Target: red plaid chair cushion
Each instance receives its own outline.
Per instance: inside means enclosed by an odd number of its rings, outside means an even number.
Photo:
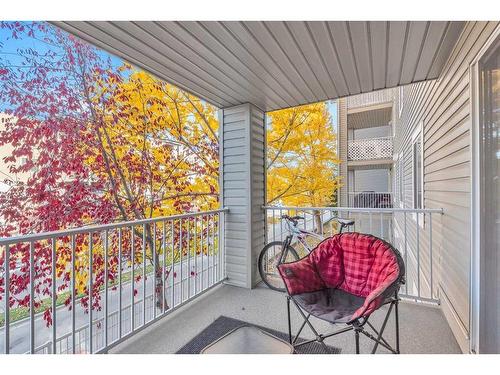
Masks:
[[[353,313],[351,320],[361,316],[367,316],[377,309],[384,301],[388,294],[389,287],[394,285],[399,278],[401,282],[404,271],[404,267],[398,252],[389,243],[370,235],[355,233],[344,233],[329,238],[322,242],[306,257],[298,261],[280,265],[279,270],[287,289],[288,293],[292,296],[308,292],[313,292],[325,289],[340,289],[354,296],[365,298],[364,304]]]

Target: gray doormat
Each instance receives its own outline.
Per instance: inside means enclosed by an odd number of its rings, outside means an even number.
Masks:
[[[177,354],[199,354],[205,347],[218,339],[230,331],[243,325],[252,325],[275,336],[288,342],[288,333],[285,333],[252,324],[239,320],[223,316],[222,315],[180,349],[177,352]],[[313,342],[296,348],[296,352],[300,354],[340,354],[341,350],[339,348],[328,346],[329,351],[327,353],[323,346],[316,342]],[[299,342],[304,341],[300,339]]]

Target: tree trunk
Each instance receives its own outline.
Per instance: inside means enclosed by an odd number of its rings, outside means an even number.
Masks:
[[[321,234],[323,233],[322,222],[321,212],[318,210],[314,210],[313,214],[314,216],[314,229],[316,233]]]
[[[158,248],[154,242],[153,237],[151,231],[151,227],[150,223],[145,225],[146,235],[146,242],[150,249],[151,253],[150,263],[155,267],[154,272],[154,289],[156,304],[155,308],[159,308],[162,312],[165,305],[165,311],[169,308],[166,297],[164,291],[163,269],[161,264],[159,255]],[[154,258],[153,255],[153,248],[155,249]]]
[[[163,269],[160,263],[160,257],[157,251],[155,254],[155,262],[156,266],[155,273],[155,287],[156,303],[156,307],[162,311],[166,310],[165,311],[169,309],[165,292],[164,285],[165,281],[163,278]],[[165,275],[167,275],[167,270],[165,270]],[[166,267],[166,265],[163,266]]]

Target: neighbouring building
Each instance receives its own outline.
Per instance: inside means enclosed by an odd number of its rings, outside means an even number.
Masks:
[[[12,155],[13,146],[9,144],[5,144],[0,147],[0,194],[5,192],[9,190],[11,185],[20,182],[25,182],[30,175],[27,173],[13,173],[10,169],[9,165],[3,160],[7,157]],[[5,113],[0,113],[0,132],[4,131],[9,124],[14,120],[13,116],[9,115]],[[21,158],[18,162],[20,166],[27,161],[27,158]]]
[[[340,190],[340,205],[352,207],[392,207],[392,185],[391,180],[393,173],[393,135],[394,101],[394,89],[387,89],[366,94],[362,94],[344,98],[338,99],[338,132],[340,164],[340,175],[342,179],[342,186]]]

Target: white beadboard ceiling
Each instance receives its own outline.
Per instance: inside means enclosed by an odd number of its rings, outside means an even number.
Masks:
[[[465,22],[426,21],[383,21],[283,22],[279,21],[177,22],[129,21],[63,22],[53,24],[150,72],[158,77],[174,84],[221,108],[249,102],[266,111],[331,99],[437,78],[461,32]]]
[[[387,105],[382,105],[367,107],[363,108],[366,110],[359,110],[348,112],[347,117],[347,124],[348,128],[353,129],[358,129],[381,126],[385,126],[390,124],[392,118],[392,114],[393,110],[391,103]]]

